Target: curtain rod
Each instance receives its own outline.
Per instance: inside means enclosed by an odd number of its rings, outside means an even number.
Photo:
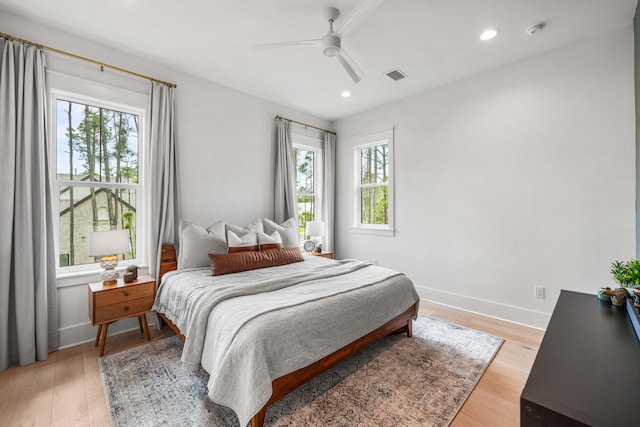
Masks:
[[[304,126],[305,128],[309,127],[314,129],[336,135],[336,132],[317,127],[312,125],[301,122],[284,117],[277,115],[275,117],[276,120],[284,120]]]
[[[84,57],[50,47],[12,36],[8,34],[0,32],[0,37],[3,37],[7,39],[13,40],[30,45],[65,56],[84,61],[100,66],[100,70],[104,72],[104,68],[107,68],[124,73],[166,85],[175,88],[178,86],[173,83],[167,82],[118,67]]]

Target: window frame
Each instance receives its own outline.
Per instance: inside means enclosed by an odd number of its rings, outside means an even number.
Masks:
[[[322,140],[319,138],[297,133],[292,133],[294,156],[296,160],[295,149],[305,149],[303,150],[314,152],[314,162],[313,166],[314,170],[313,183],[314,193],[298,193],[297,178],[297,166],[295,171],[296,181],[296,207],[299,196],[314,196],[314,220],[318,221],[322,221],[322,190],[324,158],[322,144]],[[300,242],[301,247],[307,239],[305,234],[304,238]],[[299,228],[302,225],[298,224]]]
[[[355,233],[370,234],[386,236],[395,236],[395,225],[394,173],[394,127],[390,128],[377,131],[369,132],[351,137],[351,142],[354,148],[354,210],[353,225],[350,230]],[[388,179],[386,183],[364,184],[361,181],[362,161],[362,150],[386,144],[388,146],[389,162]],[[385,186],[388,188],[388,224],[368,224],[362,223],[362,190],[366,188],[377,188]]]
[[[122,89],[56,72],[48,72],[48,101],[49,113],[48,121],[50,138],[49,151],[49,158],[51,186],[51,205],[54,221],[54,242],[56,258],[56,278],[64,278],[95,273],[102,270],[99,262],[72,266],[60,266],[60,189],[66,186],[103,188],[134,189],[136,193],[135,236],[135,258],[119,261],[119,270],[129,265],[148,266],[148,249],[146,243],[147,231],[143,220],[147,215],[145,184],[146,162],[145,155],[148,142],[147,122],[148,112],[148,95]],[[67,101],[138,115],[138,183],[78,181],[58,178],[57,163],[57,100]]]

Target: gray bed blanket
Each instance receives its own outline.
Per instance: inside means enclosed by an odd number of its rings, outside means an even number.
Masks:
[[[209,397],[215,402],[233,408],[243,426],[262,408],[272,394],[272,380],[308,365],[375,329],[401,313],[418,300],[414,285],[401,273],[353,260],[333,261],[308,259],[304,263],[215,277],[208,271],[197,270],[178,272],[167,277],[158,292],[154,309],[169,316],[187,336],[181,361],[188,370],[202,365],[210,374]]]

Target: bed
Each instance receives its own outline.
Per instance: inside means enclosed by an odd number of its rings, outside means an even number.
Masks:
[[[158,293],[153,307],[163,319],[185,342],[182,359],[185,369],[196,369],[202,366],[210,375],[208,386],[209,396],[213,401],[234,409],[243,427],[250,421],[252,427],[262,426],[268,406],[342,360],[391,333],[404,333],[412,337],[412,321],[418,316],[419,298],[411,281],[403,274],[356,260],[335,260],[306,255],[302,262],[218,276],[212,276],[210,267],[178,270],[173,245],[165,245],[162,252]]]

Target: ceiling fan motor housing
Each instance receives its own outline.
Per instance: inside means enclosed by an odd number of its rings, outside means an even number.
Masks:
[[[340,11],[336,8],[332,7],[328,7],[324,9],[323,13],[326,20],[330,20],[334,21],[335,20],[339,17],[340,13]]]
[[[327,35],[323,38],[324,50],[324,55],[331,57],[337,56],[340,52],[341,48],[341,40],[339,37],[332,35]]]

